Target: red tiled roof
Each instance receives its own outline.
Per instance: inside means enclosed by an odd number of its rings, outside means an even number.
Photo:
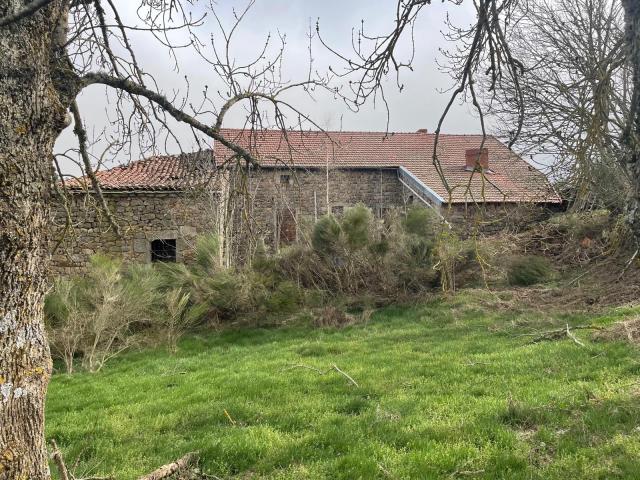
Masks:
[[[99,182],[102,189],[106,191],[135,191],[139,190],[162,191],[177,191],[186,189],[202,182],[203,178],[211,178],[216,170],[211,168],[212,162],[211,151],[173,156],[157,156],[132,162],[130,164],[96,172],[95,175]],[[73,189],[91,189],[91,182],[87,176],[66,181],[66,186]]]
[[[224,129],[220,132],[229,140],[250,150],[263,167],[349,168],[393,168],[404,167],[447,202],[542,202],[557,203],[561,200],[544,175],[521,158],[492,136],[486,138],[484,145],[489,150],[489,165],[491,172],[485,175],[465,171],[465,150],[481,147],[482,135],[439,135],[438,159],[451,192],[448,192],[431,160],[435,135],[424,133],[338,132],[310,132],[290,131],[285,134],[278,130],[251,132],[247,130]],[[188,187],[196,177],[191,173],[194,154],[175,157],[156,157],[98,173],[98,178],[105,189],[118,190],[144,189],[149,190],[173,190]],[[214,144],[215,163],[219,165],[232,156],[232,152],[220,144]],[[207,157],[207,153],[196,155],[201,159]]]

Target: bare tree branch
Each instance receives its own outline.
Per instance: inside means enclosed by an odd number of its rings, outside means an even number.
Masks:
[[[116,77],[103,73],[89,73],[82,78],[84,87],[94,84],[103,84],[126,92],[144,97],[161,107],[178,121],[189,125],[199,131],[209,136],[223,145],[236,153],[250,164],[259,165],[259,163],[249,151],[229,141],[218,132],[215,128],[207,126],[178,108],[174,107],[166,97],[143,86],[126,79]]]
[[[0,28],[4,27],[17,22],[27,17],[32,15],[42,8],[49,4],[54,0],[35,0],[30,3],[26,5],[20,10],[12,14],[10,14],[4,17],[0,18]]]
[[[121,236],[121,230],[117,222],[113,216],[105,199],[99,182],[95,175],[87,150],[87,135],[83,125],[81,116],[78,107],[77,103],[74,99],[70,107],[74,120],[74,132],[78,139],[80,156],[84,164],[85,174],[89,177],[95,194],[98,198],[102,209],[116,235]]]

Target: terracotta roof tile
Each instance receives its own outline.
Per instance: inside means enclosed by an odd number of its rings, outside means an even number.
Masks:
[[[209,177],[215,170],[211,168],[213,158],[211,152],[200,152],[196,154],[186,154],[175,156],[157,156],[129,163],[130,164],[96,172],[96,176],[103,190],[108,191],[134,191],[138,190],[165,191],[177,191],[187,189],[201,182],[203,178]],[[88,177],[82,177],[65,182],[68,187],[74,189],[91,189],[91,183]]]
[[[220,132],[228,139],[250,150],[263,167],[358,168],[404,167],[443,198],[454,203],[469,201],[502,202],[544,202],[557,203],[561,200],[544,175],[510,150],[494,137],[487,137],[484,146],[488,148],[490,173],[469,172],[465,170],[465,153],[467,149],[478,148],[482,141],[482,135],[440,135],[438,154],[441,167],[451,191],[447,190],[432,162],[432,154],[435,135],[426,133],[336,132],[308,132],[292,131],[285,134],[277,130],[251,132],[246,130],[224,129]],[[200,170],[214,163],[210,151],[197,154],[151,158],[97,173],[98,179],[106,190],[177,190],[187,188],[203,177]],[[233,152],[216,143],[213,151],[215,162],[218,166],[233,156]]]

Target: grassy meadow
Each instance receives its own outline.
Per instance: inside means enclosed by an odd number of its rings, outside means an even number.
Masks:
[[[56,374],[52,379],[47,402],[47,437],[55,439],[78,477],[110,475],[118,479],[132,479],[192,451],[199,452],[201,470],[214,478],[249,479],[593,479],[638,478],[640,470],[640,355],[634,346],[621,342],[593,341],[589,330],[574,331],[584,347],[568,338],[532,343],[530,333],[584,323],[604,325],[637,313],[633,308],[620,308],[600,315],[554,314],[491,308],[490,294],[464,294],[414,307],[383,308],[367,322],[340,329],[319,329],[302,325],[209,332],[185,337],[175,355],[162,348],[124,354],[98,373]],[[335,369],[334,365],[354,380],[357,386]]]

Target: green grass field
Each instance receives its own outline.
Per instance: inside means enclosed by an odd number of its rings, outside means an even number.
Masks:
[[[586,347],[565,339],[534,344],[523,334],[570,324],[594,323],[605,324],[635,313],[633,309],[617,309],[605,316],[553,315],[530,312],[487,312],[469,295],[412,308],[389,308],[375,314],[368,323],[339,330],[295,327],[214,332],[186,338],[174,356],[161,349],[123,355],[97,374],[55,375],[50,386],[47,408],[47,437],[56,439],[71,466],[78,461],[78,476],[111,475],[118,479],[131,479],[194,450],[200,453],[202,471],[221,478],[264,479],[421,479],[441,478],[490,479],[640,479],[640,355],[631,345],[615,342],[591,342],[589,332],[576,331]],[[335,369],[321,375],[299,364],[327,371],[335,364],[357,382],[357,387]]]

